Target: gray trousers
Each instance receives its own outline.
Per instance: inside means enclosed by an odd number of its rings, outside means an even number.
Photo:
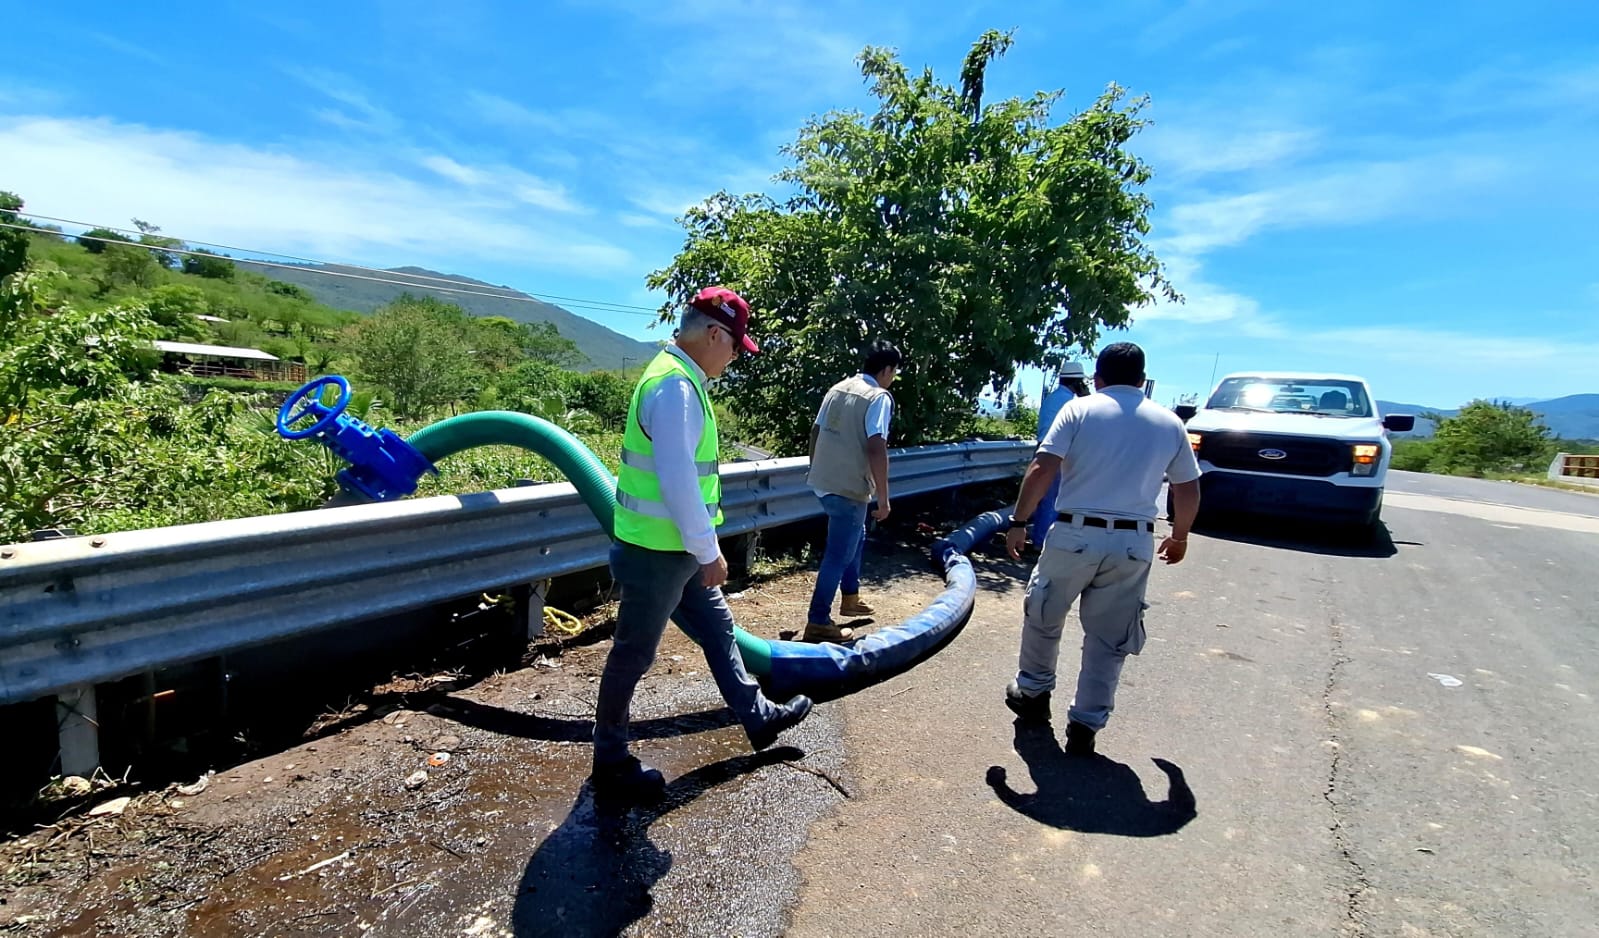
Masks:
[[[1053,690],[1064,623],[1074,603],[1081,597],[1080,616],[1084,633],[1081,666],[1069,718],[1097,730],[1103,728],[1110,716],[1125,656],[1139,654],[1145,643],[1144,613],[1146,588],[1155,550],[1152,533],[1081,526],[1080,518],[1073,524],[1057,521],[1052,527],[1026,588],[1022,637],[1017,685],[1030,696]]]
[[[594,733],[594,765],[617,764],[628,757],[628,729],[630,704],[638,682],[652,665],[669,618],[698,644],[722,695],[747,732],[761,728],[775,709],[746,670],[734,644],[734,621],[720,588],[707,588],[700,582],[700,565],[689,553],[653,551],[617,541],[610,550],[611,573],[622,591],[613,642],[599,684]]]

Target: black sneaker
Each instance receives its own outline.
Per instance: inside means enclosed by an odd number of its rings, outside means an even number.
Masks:
[[[1071,720],[1068,724],[1064,751],[1067,756],[1092,756],[1095,751],[1095,741],[1096,731],[1084,724]]]
[[[754,751],[761,751],[771,746],[781,733],[801,723],[811,711],[813,706],[812,700],[804,695],[797,695],[778,708],[776,713],[759,729],[748,733]]]
[[[657,800],[664,794],[666,784],[663,773],[631,756],[625,760],[602,766],[595,766],[590,777],[591,786],[597,795],[609,797],[619,797],[638,802],[649,802]]]
[[[1005,703],[1023,722],[1047,724],[1051,721],[1050,704],[1050,691],[1035,695],[1027,695],[1014,680],[1006,687]]]

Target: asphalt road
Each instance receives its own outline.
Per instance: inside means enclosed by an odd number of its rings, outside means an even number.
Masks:
[[[753,759],[688,641],[672,632],[637,701],[638,751],[670,776],[667,804],[618,817],[585,788],[592,689],[604,642],[459,690],[379,703],[337,733],[219,774],[204,793],[147,792],[121,814],[0,844],[0,872],[28,874],[0,888],[0,925],[50,935],[288,934],[445,936],[630,935],[1589,936],[1599,913],[1599,498],[1517,485],[1397,475],[1388,491],[1385,538],[1369,548],[1321,539],[1304,526],[1261,526],[1196,533],[1187,562],[1153,573],[1146,650],[1127,666],[1117,712],[1094,760],[1065,760],[1056,733],[1017,733],[1001,698],[1015,665],[1024,564],[979,558],[980,594],[971,622],[944,650],[911,671],[819,709],[766,756]],[[914,613],[941,588],[918,554],[874,548],[867,567],[883,622]],[[733,600],[736,616],[753,632],[774,636],[803,617],[808,573],[764,583]],[[401,782],[439,748],[455,754],[416,791]],[[1069,702],[1076,642],[1067,640],[1056,712]]]
[[[1424,495],[1460,500],[1499,504],[1571,514],[1599,517],[1599,486],[1590,494],[1512,482],[1483,480],[1407,472],[1390,472],[1386,486],[1388,493]]]
[[[1000,694],[1014,667],[1020,597],[1015,578],[995,576],[971,624],[951,647],[913,672],[844,702],[847,747],[861,790],[815,832],[798,862],[805,881],[790,932],[796,935],[1591,935],[1599,914],[1599,578],[1599,534],[1587,496],[1465,480],[1422,480],[1397,479],[1386,517],[1391,539],[1370,550],[1317,541],[1304,530],[1233,530],[1198,536],[1184,565],[1157,570],[1151,585],[1147,649],[1128,665],[1116,715],[1093,763],[1065,760],[1054,737],[1015,734]],[[1582,514],[1549,510],[1556,501]]]

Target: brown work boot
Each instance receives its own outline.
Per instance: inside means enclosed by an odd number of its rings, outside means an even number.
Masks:
[[[850,640],[853,636],[853,630],[833,623],[808,623],[803,634],[802,641],[809,643],[823,643],[827,642],[842,643]]]
[[[859,594],[843,594],[841,602],[840,613],[843,618],[855,618],[868,617],[874,615],[874,609],[860,599]]]

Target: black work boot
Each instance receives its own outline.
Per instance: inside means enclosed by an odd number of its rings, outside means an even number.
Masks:
[[[1007,707],[1019,717],[1023,723],[1046,724],[1051,721],[1050,704],[1051,693],[1047,691],[1037,695],[1027,695],[1014,680],[1006,687],[1005,700]]]
[[[1095,741],[1096,731],[1084,724],[1071,720],[1068,724],[1064,751],[1067,756],[1085,757],[1094,755],[1095,750]]]
[[[748,732],[752,747],[756,751],[764,750],[774,744],[781,733],[801,723],[811,711],[813,706],[812,700],[804,695],[797,695],[777,708],[777,712],[757,730]]]
[[[590,777],[591,787],[598,796],[618,798],[640,803],[648,803],[661,799],[666,783],[663,774],[658,770],[643,763],[635,757],[630,756],[625,760],[601,766],[596,764]]]

